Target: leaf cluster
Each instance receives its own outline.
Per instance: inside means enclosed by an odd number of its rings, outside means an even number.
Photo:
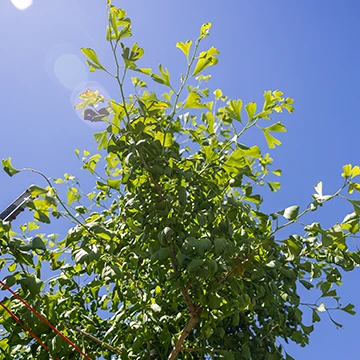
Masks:
[[[210,77],[203,72],[217,64],[219,51],[213,47],[199,51],[211,28],[211,23],[204,24],[196,41],[179,42],[175,45],[186,55],[186,66],[179,89],[174,88],[168,69],[160,64],[157,72],[136,65],[145,52],[137,43],[127,44],[131,35],[131,21],[124,10],[109,4],[107,36],[114,60],[115,70],[105,69],[94,50],[83,48],[90,71],[106,71],[119,86],[119,99],[106,100],[96,89],[88,89],[81,97],[77,109],[97,111],[99,104],[105,109],[101,120],[107,123],[107,129],[94,135],[99,153],[75,150],[85,169],[94,175],[94,191],[84,195],[77,179],[69,174],[55,181],[58,186],[66,186],[67,201],[63,200],[47,177],[48,188],[34,187],[28,206],[34,213],[34,221],[22,226],[20,234],[16,234],[8,223],[0,222],[0,268],[7,268],[6,285],[17,287],[18,294],[66,334],[92,358],[119,359],[204,359],[208,357],[230,359],[291,359],[283,345],[291,341],[305,346],[322,313],[327,313],[336,326],[340,326],[331,315],[331,310],[337,309],[353,314],[353,305],[342,306],[336,289],[341,283],[341,270],[349,271],[360,264],[360,252],[349,250],[346,240],[359,232],[360,202],[346,197],[354,207],[354,212],[328,230],[318,223],[302,224],[301,235],[282,236],[280,230],[299,222],[300,218],[342,194],[347,189],[350,195],[360,187],[353,179],[360,174],[359,167],[344,166],[344,185],[335,194],[323,195],[321,182],[317,185],[311,203],[302,211],[295,205],[272,214],[261,212],[262,200],[257,188],[267,185],[271,191],[277,191],[281,184],[272,177],[281,175],[281,170],[272,169],[273,158],[257,145],[242,144],[242,134],[256,127],[264,134],[269,149],[282,145],[276,134],[287,131],[283,123],[273,119],[284,110],[292,113],[294,100],[277,90],[265,92],[263,104],[243,103],[241,99],[229,99],[219,88],[211,94],[206,84]],[[0,307],[2,331],[0,358],[48,359],[49,354]],[[52,357],[75,359],[81,358],[26,307],[9,297],[3,301],[48,347]],[[64,238],[36,233],[41,223],[49,223],[51,217],[63,217],[74,224]],[[300,287],[321,295],[313,304],[302,304]],[[148,80],[164,86],[167,92],[161,95],[148,90]],[[135,94],[125,95],[124,88],[129,72],[138,75],[131,78]],[[8,158],[2,162],[5,170],[11,177],[19,172]],[[306,326],[304,308],[311,308],[312,318]],[[337,304],[328,307],[329,299]]]

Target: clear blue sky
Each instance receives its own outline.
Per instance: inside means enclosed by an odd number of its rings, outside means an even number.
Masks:
[[[280,192],[266,196],[265,210],[271,211],[295,204],[307,206],[316,181],[323,180],[325,192],[334,192],[342,183],[342,166],[348,163],[360,164],[358,140],[360,125],[357,107],[360,78],[359,24],[360,6],[359,1],[311,0],[294,1],[284,0],[230,0],[222,2],[211,0],[184,0],[180,1],[158,0],[124,0],[113,2],[127,11],[133,22],[134,41],[146,49],[142,65],[156,68],[159,62],[169,68],[174,79],[185,67],[183,55],[175,47],[176,42],[196,38],[201,24],[208,21],[213,23],[211,35],[206,41],[206,47],[213,45],[221,51],[219,64],[212,71],[212,88],[221,88],[226,95],[246,101],[261,101],[264,90],[279,89],[296,100],[296,109],[293,115],[283,114],[281,118],[290,130],[281,136],[284,145],[272,152],[277,167],[283,169],[282,188]],[[75,94],[89,86],[117,98],[116,85],[103,73],[90,74],[84,66],[79,47],[93,47],[105,64],[111,64],[110,52],[105,39],[105,0],[33,0],[33,5],[23,11],[17,10],[9,0],[0,0],[0,82],[1,107],[0,158],[11,156],[16,167],[35,167],[52,177],[60,177],[66,172],[81,176],[79,163],[74,153],[74,148],[94,150],[92,135],[96,130],[80,119],[73,109]],[[357,359],[360,315],[352,316],[340,312],[333,315],[337,321],[344,324],[344,328],[337,331],[324,314],[322,323],[317,323],[309,346],[304,349],[289,345],[289,353],[297,359]],[[43,184],[40,179],[31,174],[21,174],[11,179],[4,173],[0,173],[0,208],[4,207],[31,183]],[[318,219],[329,227],[353,209],[343,202],[337,202],[307,219],[309,223]],[[359,270],[344,276],[344,284],[340,290],[344,305],[352,301],[360,312]],[[263,139],[255,132],[246,138],[249,145],[260,143],[265,146]],[[64,230],[54,223],[49,232]],[[88,178],[84,177],[85,186],[89,186]]]

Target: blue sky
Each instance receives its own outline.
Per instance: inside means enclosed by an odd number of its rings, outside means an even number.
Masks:
[[[283,169],[282,190],[275,194],[267,194],[263,210],[272,211],[296,204],[307,206],[315,184],[322,179],[325,192],[334,193],[342,184],[342,166],[348,163],[360,164],[360,156],[357,143],[360,127],[357,111],[360,55],[358,44],[360,3],[355,0],[343,2],[332,0],[300,1],[278,0],[268,1],[230,0],[221,3],[213,0],[180,1],[158,0],[124,0],[113,2],[127,11],[133,22],[133,38],[146,50],[141,65],[156,68],[159,62],[168,67],[174,79],[185,69],[184,57],[175,46],[176,42],[197,38],[200,25],[210,20],[213,24],[211,35],[204,45],[204,49],[213,45],[220,50],[219,64],[211,70],[212,80],[209,87],[222,89],[223,93],[233,98],[261,102],[263,91],[279,89],[296,100],[296,109],[293,115],[283,114],[280,118],[288,128],[288,134],[281,134],[282,146],[271,153],[275,160],[275,167]],[[33,0],[33,5],[23,11],[17,10],[9,0],[1,0],[0,5],[0,32],[1,36],[0,69],[2,109],[1,107],[0,158],[11,156],[16,167],[33,167],[53,177],[60,177],[66,172],[79,176],[86,187],[91,185],[87,177],[80,172],[80,164],[74,153],[75,148],[96,151],[92,136],[97,129],[82,121],[73,108],[78,93],[90,87],[112,97],[118,97],[116,86],[104,73],[88,73],[79,49],[84,46],[94,48],[104,64],[111,65],[111,54],[105,39],[106,14],[105,1],[73,0]],[[345,326],[338,331],[324,315],[322,323],[317,323],[308,348],[288,347],[290,354],[297,359],[316,358],[357,358],[359,315],[351,316],[344,313],[335,313],[334,318]],[[0,208],[4,207],[32,183],[43,184],[41,179],[29,173],[10,178],[4,173],[0,173]],[[309,223],[316,220],[329,227],[353,210],[347,203],[338,201],[306,219]],[[344,305],[352,301],[360,310],[359,270],[344,276],[344,284],[340,290]],[[266,148],[263,138],[256,131],[246,137],[247,145],[260,144]],[[61,226],[53,224],[48,232],[63,231]]]

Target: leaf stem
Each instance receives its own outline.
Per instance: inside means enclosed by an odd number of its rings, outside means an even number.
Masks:
[[[271,233],[270,233],[269,237],[273,236],[275,233],[284,228],[298,221],[298,219],[299,219],[311,210],[311,207],[310,207],[312,203],[310,203],[306,209],[302,212],[294,219],[280,226],[275,228],[275,230]],[[343,189],[348,185],[348,180],[345,180],[345,182],[343,186],[335,193],[325,200],[324,200],[320,203],[323,204],[331,200],[340,194]]]

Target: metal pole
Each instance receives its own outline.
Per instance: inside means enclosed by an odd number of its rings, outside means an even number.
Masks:
[[[0,214],[0,219],[4,221],[12,221],[18,216],[20,212],[24,211],[27,202],[31,196],[31,192],[27,189]]]

